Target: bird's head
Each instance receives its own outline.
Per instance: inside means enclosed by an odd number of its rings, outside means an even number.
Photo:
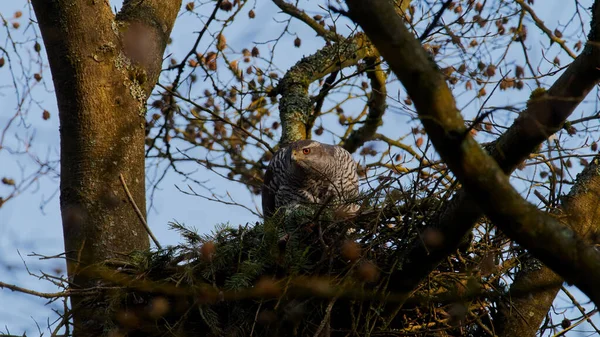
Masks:
[[[297,167],[304,170],[309,169],[313,169],[320,170],[324,166],[331,154],[329,147],[313,140],[301,140],[291,144],[291,162]]]

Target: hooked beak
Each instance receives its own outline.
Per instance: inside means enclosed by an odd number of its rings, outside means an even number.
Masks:
[[[294,150],[293,150],[291,154],[291,162],[295,164],[295,166],[300,167],[302,167],[304,163],[303,161],[303,157],[301,152]]]
[[[291,158],[293,162],[297,162],[301,160],[302,158],[302,157],[299,152],[300,151],[295,150],[292,150],[291,157]]]

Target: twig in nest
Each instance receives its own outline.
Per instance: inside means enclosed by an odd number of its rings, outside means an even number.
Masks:
[[[326,309],[325,317],[324,317],[319,326],[314,336],[317,337],[319,336],[326,326],[329,327],[330,317],[332,309],[333,306],[337,299],[337,297],[334,297],[329,303]]]
[[[95,288],[85,289],[76,289],[78,290],[69,289],[61,292],[51,293],[46,293],[40,292],[10,284],[4,282],[0,282],[0,290],[5,288],[13,291],[31,295],[47,299],[54,299],[64,297],[68,297],[72,295],[80,295],[78,296],[97,294],[99,290]]]
[[[156,246],[160,249],[162,249],[162,247],[150,229],[145,219],[143,214],[138,207],[133,198],[127,186],[124,178],[122,174],[119,174],[119,177],[125,192],[127,196],[130,203],[134,209],[139,219],[147,232],[152,239]]]

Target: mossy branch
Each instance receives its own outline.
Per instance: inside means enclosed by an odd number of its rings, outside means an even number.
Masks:
[[[590,40],[584,50],[551,87],[543,94],[544,99],[531,100],[527,108],[506,132],[500,136],[498,140],[487,145],[486,149],[505,172],[510,173],[545,141],[548,136],[559,130],[568,117],[600,80],[598,49],[597,41],[600,36],[600,25],[597,25],[598,7],[595,2],[591,25]],[[436,220],[430,225],[444,237],[444,244],[434,249],[424,247],[420,240],[416,240],[410,249],[405,254],[407,261],[402,270],[394,273],[394,282],[407,290],[414,289],[446,256],[455,251],[464,238],[483,215],[482,211],[474,200],[468,196],[464,189],[460,189],[450,202],[447,202],[432,218]]]
[[[325,47],[316,53],[301,60],[287,72],[273,93],[282,95],[279,105],[283,133],[279,144],[284,145],[297,140],[305,139],[310,136],[310,130],[305,129],[314,105],[308,94],[309,84],[337,70],[355,65],[363,58],[376,55],[376,51],[363,34],[358,34],[350,38]]]
[[[414,102],[421,120],[435,148],[469,193],[498,227],[511,238],[516,241],[556,272],[577,286],[596,303],[600,303],[600,289],[596,286],[600,281],[600,253],[593,246],[588,244],[571,229],[563,225],[551,216],[542,212],[522,198],[512,186],[501,168],[477,143],[466,131],[463,119],[456,107],[453,96],[437,66],[429,57],[420,44],[404,25],[402,18],[394,12],[393,6],[386,0],[365,2],[354,0],[347,0],[351,18],[361,26],[403,84]]]

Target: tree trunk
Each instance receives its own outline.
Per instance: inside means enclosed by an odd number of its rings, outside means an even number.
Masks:
[[[68,274],[74,289],[93,287],[101,277],[95,267],[107,260],[118,257],[122,259],[131,251],[149,249],[148,236],[126,195],[118,175],[123,175],[135,202],[141,210],[145,210],[145,194],[144,153],[146,101],[159,75],[165,46],[181,3],[177,1],[158,0],[142,1],[126,1],[120,13],[115,18],[108,1],[33,0],[33,5],[47,51],[57,97],[61,130],[61,171],[60,196]],[[105,324],[109,319],[101,298],[75,297],[71,298],[75,336],[96,336],[105,333]]]

